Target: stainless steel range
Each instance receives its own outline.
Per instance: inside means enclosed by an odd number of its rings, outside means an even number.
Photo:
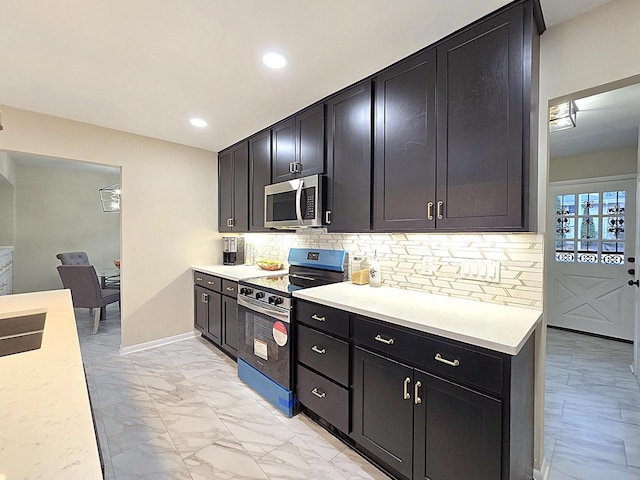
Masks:
[[[246,383],[285,414],[292,417],[295,413],[295,399],[293,394],[292,373],[294,364],[293,353],[293,329],[291,324],[293,316],[293,303],[292,292],[299,289],[340,282],[346,279],[347,253],[341,250],[305,249],[293,248],[289,251],[288,262],[290,266],[288,274],[251,278],[240,281],[238,299],[238,376]]]

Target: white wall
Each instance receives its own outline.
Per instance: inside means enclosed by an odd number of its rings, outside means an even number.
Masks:
[[[56,267],[60,263],[55,256],[59,252],[86,251],[95,268],[106,267],[115,268],[112,262],[120,256],[120,214],[103,213],[98,193],[99,188],[120,182],[119,168],[89,166],[78,169],[80,162],[52,162],[35,165],[17,162],[15,166],[15,212],[14,293],[48,290],[63,288]]]
[[[193,304],[191,266],[219,261],[219,243],[217,232],[217,162],[215,153],[9,107],[2,107],[4,130],[0,135],[0,149],[122,167],[121,259],[122,301],[122,346],[126,347],[154,340],[191,332],[193,328]]]
[[[636,174],[637,168],[637,148],[625,148],[570,156],[551,158],[549,161],[549,182],[603,177],[621,175]]]
[[[539,134],[538,219],[539,231],[543,232],[545,227],[546,193],[548,174],[548,135],[547,126],[549,102],[575,92],[592,88],[640,74],[640,2],[636,0],[615,0],[599,8],[550,29],[541,36],[540,69],[540,98]],[[536,359],[536,439],[535,464],[538,469],[542,466],[543,410],[544,394],[544,370],[546,334],[542,328],[535,339],[541,346]]]

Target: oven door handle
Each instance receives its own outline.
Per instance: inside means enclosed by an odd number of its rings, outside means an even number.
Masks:
[[[284,322],[286,323],[290,323],[290,311],[271,306],[265,306],[260,302],[253,301],[242,296],[238,296],[237,300],[238,306],[245,308],[250,311],[253,311]]]
[[[296,193],[296,213],[299,224],[300,225],[302,226],[303,224],[302,212],[301,208],[302,190],[304,185],[304,181],[301,179],[298,180],[298,185]]]
[[[297,274],[289,274],[289,276],[295,278],[300,279],[313,281],[317,279],[316,278]]]

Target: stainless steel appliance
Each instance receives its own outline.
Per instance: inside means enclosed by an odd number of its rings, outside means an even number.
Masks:
[[[241,237],[223,237],[223,265],[235,265],[244,264],[244,239]]]
[[[265,201],[264,226],[269,227],[286,229],[322,226],[326,216],[325,201],[325,187],[326,179],[322,174],[293,179],[289,181],[265,186]]]
[[[246,383],[286,415],[292,416],[296,413],[292,371],[295,364],[293,346],[294,330],[291,323],[294,317],[292,292],[299,289],[339,282],[346,280],[347,253],[341,250],[303,249],[293,248],[289,250],[288,262],[290,266],[288,274],[246,279],[241,281],[238,296],[238,376]]]

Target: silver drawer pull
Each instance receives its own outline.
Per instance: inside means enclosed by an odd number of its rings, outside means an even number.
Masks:
[[[227,286],[226,289],[227,291],[231,291],[231,292],[235,290],[233,287],[231,287]]]
[[[458,359],[454,359],[453,361],[448,360],[442,357],[440,353],[436,353],[435,357],[434,357],[437,361],[441,362],[450,366],[457,367],[460,365],[460,361]]]
[[[403,399],[405,400],[410,399],[410,394],[408,391],[408,386],[411,381],[411,379],[410,377],[406,377],[403,383]]]
[[[319,398],[324,398],[326,397],[326,393],[325,392],[321,392],[316,388],[315,388],[310,392]]]
[[[215,282],[213,281],[207,281],[207,284],[211,285],[215,285]]]
[[[316,353],[320,354],[324,354],[326,353],[326,349],[322,348],[323,349],[320,349],[315,345],[310,349]]]
[[[202,281],[203,279],[204,278],[198,277],[196,277],[196,281]]]
[[[419,396],[419,389],[422,385],[420,381],[418,381],[415,383],[414,390],[414,402],[416,405],[422,403],[422,399]]]
[[[379,333],[377,336],[376,334],[375,340],[388,345],[391,345],[395,343],[394,339],[392,338],[387,339],[383,338]]]
[[[326,321],[326,319],[323,315],[322,317],[315,314],[314,314],[310,317],[313,319],[317,321],[324,322]]]
[[[203,303],[208,303],[208,295],[206,293],[202,293],[201,299]]]

